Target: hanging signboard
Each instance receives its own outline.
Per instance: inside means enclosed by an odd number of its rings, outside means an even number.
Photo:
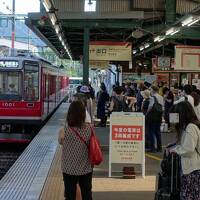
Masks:
[[[95,60],[102,61],[100,60],[111,61],[131,61],[132,59],[132,44],[128,42],[116,42],[100,41],[98,42],[90,42],[89,49],[89,60]]]
[[[91,60],[93,61],[89,61],[89,64],[90,68],[97,69],[107,69],[109,65],[109,61],[99,61]]]
[[[111,177],[112,167],[112,163],[137,164],[141,164],[142,166],[142,175],[144,178],[145,174],[145,156],[144,141],[145,141],[144,134],[145,128],[144,130],[145,124],[144,115],[141,113],[135,113],[117,112],[113,112],[110,119],[110,133],[109,156],[109,177]]]
[[[177,70],[200,70],[200,46],[189,46],[179,45],[175,47],[175,59],[176,63],[175,68]]]

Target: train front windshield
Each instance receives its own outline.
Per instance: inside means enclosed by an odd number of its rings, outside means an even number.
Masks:
[[[0,60],[0,100],[22,100],[22,99],[26,101],[37,101],[39,98],[39,66],[38,62],[32,61],[24,61],[22,66],[21,67],[18,61],[8,60]]]
[[[22,76],[22,72],[12,72],[0,71],[0,99],[17,100],[21,99],[22,97],[22,91],[21,84]]]

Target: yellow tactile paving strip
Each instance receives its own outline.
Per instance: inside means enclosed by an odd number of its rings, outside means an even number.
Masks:
[[[42,192],[40,198],[40,200],[64,200],[64,187],[62,178],[61,167],[61,148],[59,145],[58,147],[52,163],[51,168],[49,172],[48,177],[45,184]]]

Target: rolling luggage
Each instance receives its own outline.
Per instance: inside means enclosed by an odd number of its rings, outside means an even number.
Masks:
[[[155,195],[155,200],[179,200],[180,198],[180,157],[176,154],[168,154],[170,155],[166,156],[166,151],[165,153],[163,161],[163,162],[161,165],[162,173],[161,171],[158,175],[158,180],[157,191]]]

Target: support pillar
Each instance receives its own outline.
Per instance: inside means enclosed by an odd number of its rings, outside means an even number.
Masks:
[[[90,29],[87,27],[85,27],[84,30],[84,42],[83,57],[83,83],[84,85],[88,85],[89,83],[89,42],[90,38],[89,33],[90,35]]]
[[[166,0],[166,6],[165,4],[166,9],[164,10],[166,10],[165,14],[166,24],[173,24],[176,20],[176,0]]]

